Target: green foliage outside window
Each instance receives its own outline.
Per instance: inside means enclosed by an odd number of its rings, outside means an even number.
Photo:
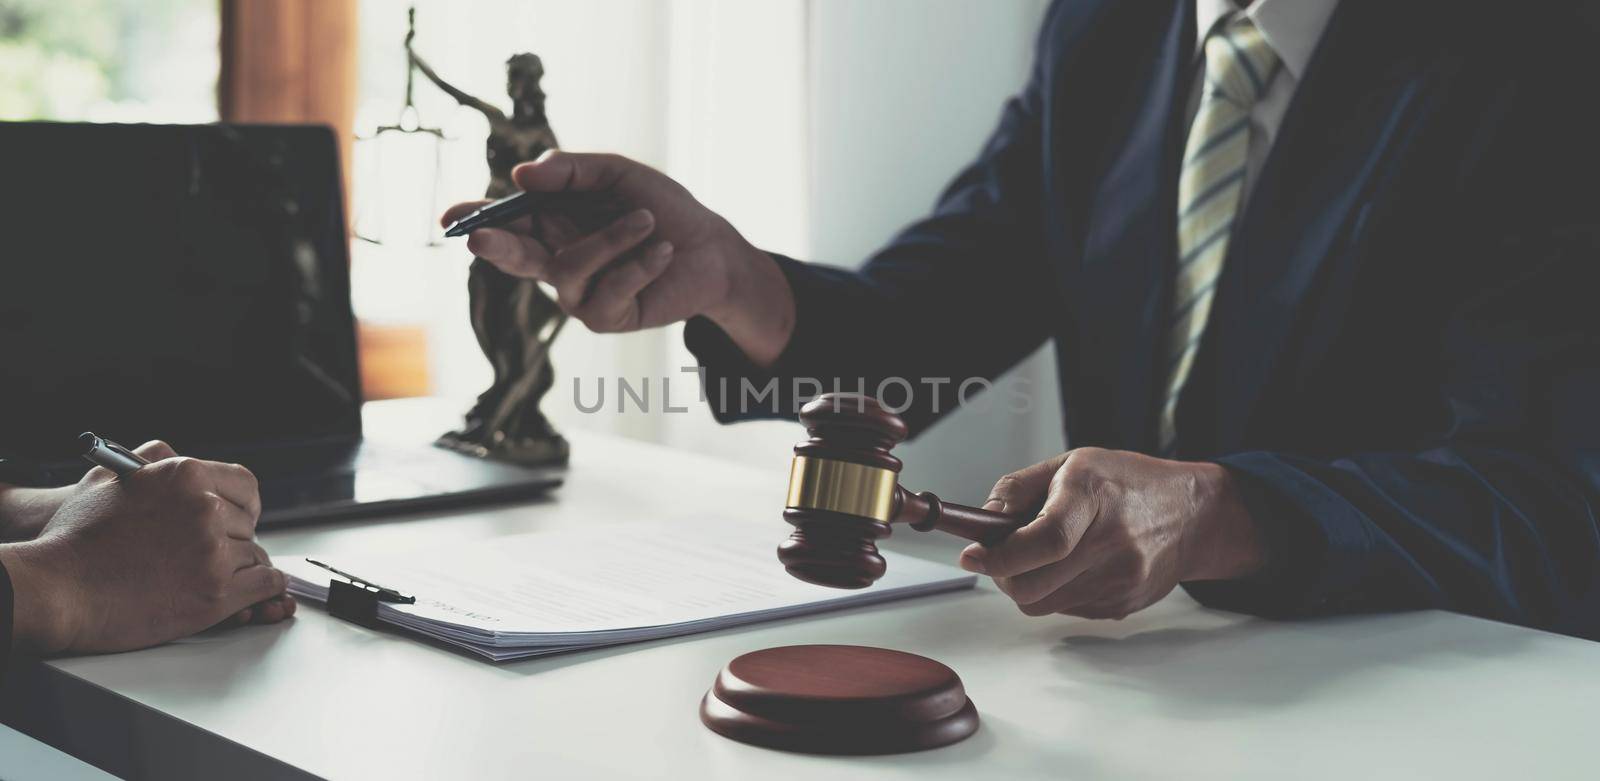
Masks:
[[[0,119],[119,119],[160,121],[168,117],[143,115],[155,111],[180,114],[172,119],[194,119],[193,114],[206,111],[215,100],[217,0],[0,0]]]

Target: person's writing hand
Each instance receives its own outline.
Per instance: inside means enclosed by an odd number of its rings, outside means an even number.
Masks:
[[[580,230],[570,218],[555,211],[521,219],[504,229],[484,228],[471,233],[467,248],[505,273],[546,283],[555,288],[557,303],[565,312],[596,332],[620,332],[656,327],[703,314],[724,329],[755,363],[766,365],[775,360],[787,343],[795,319],[792,292],[772,258],[751,245],[727,221],[704,206],[677,182],[650,167],[616,155],[552,152],[514,169],[513,180],[525,190],[543,192],[604,192],[628,210],[609,224],[589,233]],[[474,200],[449,208],[441,220],[447,225],[487,202]]]
[[[39,653],[121,651],[149,646],[192,634],[220,623],[275,622],[294,614],[295,602],[285,593],[286,581],[253,538],[260,507],[255,477],[241,466],[177,457],[164,443],[149,443],[136,451],[154,462],[121,479],[101,468],[93,469],[64,499],[36,539],[0,549],[17,595],[14,630],[19,645]]]
[[[1089,618],[1121,618],[1155,603],[1182,581],[1231,579],[1247,576],[1262,567],[1264,554],[1252,521],[1235,491],[1231,476],[1219,465],[1164,460],[1129,452],[1082,447],[1000,478],[984,509],[1035,519],[995,546],[972,545],[962,552],[959,563],[967,570],[987,574],[1029,616],[1062,613]]]

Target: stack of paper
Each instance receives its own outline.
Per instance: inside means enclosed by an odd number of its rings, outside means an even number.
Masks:
[[[958,569],[885,552],[888,574],[866,590],[840,590],[803,583],[787,574],[774,554],[785,527],[768,523],[664,523],[607,524],[580,531],[524,534],[429,549],[404,555],[311,556],[349,574],[416,597],[416,604],[380,604],[378,619],[500,661],[687,634],[973,586],[975,577]],[[274,559],[291,577],[290,592],[312,601],[325,602],[331,573],[297,556]]]

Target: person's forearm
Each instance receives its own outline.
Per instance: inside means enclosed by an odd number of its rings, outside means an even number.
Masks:
[[[1452,445],[1414,452],[1352,452],[1319,458],[1267,452],[1247,452],[1221,457],[1268,539],[1272,577],[1241,588],[1206,588],[1190,591],[1207,606],[1277,617],[1301,617],[1356,610],[1392,610],[1431,606],[1588,637],[1600,637],[1600,595],[1564,573],[1592,571],[1600,565],[1600,529],[1592,514],[1595,492],[1581,446],[1561,453],[1537,447],[1508,447],[1503,443],[1493,448]],[[1574,401],[1594,395],[1574,386],[1558,396]]]
[[[740,256],[730,266],[737,271],[731,274],[728,294],[723,305],[704,314],[725,332],[753,364],[763,369],[770,368],[783,352],[793,334],[796,318],[796,307],[792,289],[776,261],[767,253],[741,242]]]
[[[49,548],[36,542],[0,544],[0,558],[12,582],[13,596],[13,616],[12,639],[13,648],[36,655],[52,655],[67,650],[72,635],[70,611],[75,599],[61,577],[61,563],[49,561]]]

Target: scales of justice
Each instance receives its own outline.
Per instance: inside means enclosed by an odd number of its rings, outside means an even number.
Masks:
[[[540,402],[555,383],[549,349],[568,318],[537,281],[509,276],[481,258],[473,258],[468,279],[471,322],[478,344],[493,368],[493,384],[479,395],[460,428],[441,435],[434,444],[466,455],[530,466],[559,466],[568,463],[570,445],[540,410]],[[418,73],[460,104],[480,112],[489,122],[485,153],[491,177],[485,195],[493,200],[519,192],[511,177],[512,168],[558,146],[546,114],[546,96],[540,84],[545,72],[541,59],[533,53],[514,54],[506,62],[506,87],[511,106],[509,113],[489,101],[470,95],[442,78],[415,50],[415,8],[410,10],[404,46],[407,58],[405,105],[396,124],[377,128],[374,139],[387,134],[423,134],[442,141],[445,135],[439,128],[423,126],[413,100],[414,76]]]

